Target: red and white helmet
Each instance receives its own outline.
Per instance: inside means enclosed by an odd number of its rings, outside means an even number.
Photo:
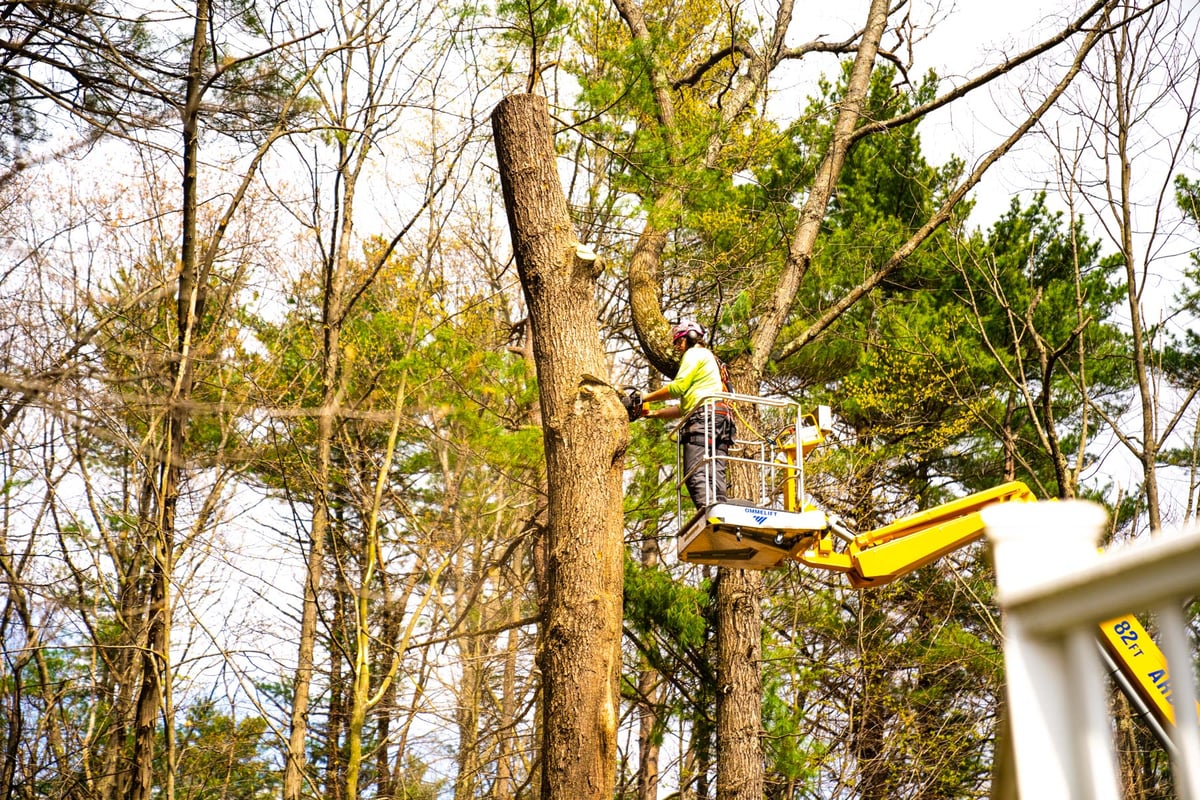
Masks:
[[[672,338],[673,342],[691,334],[695,334],[695,339],[702,339],[705,334],[704,328],[693,320],[687,319],[682,319],[672,328]]]

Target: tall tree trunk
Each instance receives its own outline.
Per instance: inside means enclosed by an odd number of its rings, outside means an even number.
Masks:
[[[172,540],[163,527],[147,531],[154,544],[154,562],[150,573],[151,588],[147,611],[148,619],[146,640],[143,644],[140,658],[141,670],[134,715],[133,768],[127,796],[131,800],[149,800],[152,788],[156,721],[164,700],[164,674],[168,667],[169,596],[168,591],[172,561]],[[171,470],[163,470],[164,489],[168,489],[166,473]]]
[[[323,489],[328,486],[330,445],[333,413],[332,401],[323,405],[318,418],[318,463],[317,478],[319,489],[314,493],[313,516],[303,592],[297,662],[293,680],[293,695],[284,775],[283,800],[300,800],[307,760],[306,755],[307,722],[313,673],[318,611],[318,600],[323,582],[323,570],[328,529],[328,512]]]
[[[513,800],[517,795],[518,755],[516,724],[517,708],[517,664],[520,651],[520,634],[516,624],[521,618],[521,596],[526,577],[522,552],[526,546],[521,545],[513,557],[513,578],[508,598],[506,643],[502,676],[498,729],[498,750],[495,782],[492,793],[493,800]]]
[[[11,800],[15,786],[15,776],[23,727],[22,706],[22,688],[24,684],[23,671],[29,660],[27,656],[15,659],[8,671],[5,682],[8,688],[6,692],[4,714],[8,728],[3,732],[2,749],[4,760],[0,768],[0,800]],[[4,629],[9,621],[6,608]]]
[[[347,718],[348,697],[346,660],[350,647],[350,630],[347,618],[347,605],[351,602],[347,594],[348,581],[343,568],[345,561],[342,520],[339,514],[335,532],[332,536],[332,560],[334,567],[332,611],[328,636],[328,684],[326,688],[326,722],[324,734],[324,766],[323,783],[325,800],[342,800],[343,794],[345,766],[343,739]]]
[[[1116,144],[1119,167],[1117,193],[1119,208],[1119,225],[1120,249],[1126,273],[1127,306],[1132,342],[1132,358],[1140,408],[1141,430],[1141,450],[1137,454],[1142,468],[1149,526],[1151,531],[1159,531],[1162,525],[1157,470],[1159,439],[1156,390],[1149,365],[1151,345],[1147,342],[1140,299],[1145,287],[1140,281],[1135,259],[1133,208],[1131,177],[1130,133],[1135,111],[1129,95],[1137,89],[1130,86],[1127,62],[1135,60],[1129,51],[1130,45],[1128,26],[1121,26],[1117,32],[1113,55],[1114,92],[1116,121]]]
[[[638,745],[637,796],[638,800],[655,800],[658,796],[660,747],[659,743],[660,709],[662,691],[661,684],[661,677],[656,670],[648,666],[643,666],[638,675],[638,726]]]
[[[761,609],[763,577],[759,571],[721,568],[718,573],[716,590],[717,604],[717,734],[718,747],[717,800],[762,797],[764,785],[761,712],[762,696],[761,660]]]
[[[492,117],[497,157],[517,265],[529,309],[544,425],[548,497],[548,590],[542,617],[539,662],[543,684],[542,799],[606,800],[613,795],[616,773],[623,559],[622,466],[628,439],[627,421],[616,391],[604,380],[608,367],[598,333],[595,293],[600,266],[596,258],[581,256],[558,176],[546,99],[536,95],[515,95],[501,100]]]
[[[376,780],[377,796],[380,800],[394,800],[398,792],[396,777],[391,767],[391,718],[396,708],[398,695],[395,681],[390,681],[382,694],[380,703],[381,713],[377,714],[376,731],[376,749],[375,756],[377,776]],[[380,595],[384,600],[383,618],[380,637],[387,650],[386,673],[393,674],[399,670],[403,653],[390,644],[399,639],[403,611],[392,601],[391,577],[386,570],[381,570],[380,577],[381,588]]]
[[[481,664],[484,653],[482,636],[469,636],[463,638],[459,646],[462,654],[458,687],[458,700],[455,718],[459,741],[457,760],[458,773],[454,789],[454,800],[471,800],[475,795],[481,769],[479,724],[480,720],[480,703],[483,691],[483,670]]]
[[[691,715],[691,732],[681,784],[681,797],[687,800],[707,800],[710,796],[710,773],[714,765],[713,749],[715,730],[712,718],[705,707],[695,707]]]
[[[317,457],[312,503],[313,511],[307,572],[304,588],[298,657],[295,675],[283,793],[283,800],[300,800],[306,765],[305,751],[317,629],[319,596],[322,589],[325,554],[330,533],[334,487],[333,443],[343,395],[343,372],[340,337],[345,310],[346,272],[354,222],[353,213],[357,174],[356,168],[361,167],[361,153],[352,169],[346,143],[339,140],[339,156],[341,191],[338,220],[330,233],[334,243],[322,266],[322,303],[321,322],[322,348],[322,401],[318,416],[316,451]]]
[[[481,630],[488,615],[487,602],[482,595],[474,596],[467,589],[487,579],[484,573],[483,531],[472,530],[470,551],[464,546],[457,556],[456,575],[453,582],[457,589],[455,600],[455,618],[463,621],[464,636],[458,642],[461,670],[456,690],[457,698],[455,720],[459,735],[458,772],[454,790],[455,800],[470,800],[475,796],[482,768],[480,727],[482,701],[487,673],[485,661],[491,647],[491,637],[483,634]],[[459,476],[453,471],[448,448],[440,447],[439,458],[446,488],[446,506],[452,510],[453,541],[464,542],[462,515],[458,508],[461,484]],[[497,527],[492,536],[500,534]]]
[[[130,544],[127,540],[136,538],[133,533],[122,531],[114,549],[116,566],[119,576],[119,587],[116,614],[120,624],[119,641],[98,651],[103,664],[102,674],[112,687],[103,697],[110,705],[109,715],[112,721],[101,746],[102,757],[96,765],[96,795],[102,800],[114,800],[125,796],[130,780],[131,765],[127,761],[127,736],[133,722],[134,704],[133,692],[140,672],[140,662],[135,656],[144,637],[143,608],[147,606],[147,593],[143,587],[146,556],[136,542]]]
[[[173,579],[174,539],[179,490],[194,375],[194,355],[207,292],[207,270],[198,257],[197,225],[200,103],[203,91],[203,58],[207,49],[210,12],[209,0],[198,0],[195,7],[192,45],[188,66],[184,104],[181,112],[183,136],[182,222],[179,274],[176,301],[177,342],[172,367],[173,383],[168,401],[165,445],[154,473],[147,477],[155,482],[151,489],[153,517],[144,519],[142,528],[153,547],[147,633],[142,659],[142,674],[135,707],[133,773],[127,796],[132,800],[148,800],[152,791],[156,720],[161,713],[164,719],[165,762],[164,791],[165,800],[174,800],[174,726],[171,718],[170,655],[171,604],[170,589]]]
[[[717,729],[717,800],[747,800],[764,797],[764,781],[761,709],[762,705],[761,646],[763,574],[759,571],[719,568],[715,587],[717,676],[716,707]],[[730,497],[755,497],[756,493],[752,475],[737,464],[730,464]]]
[[[717,800],[761,800],[764,784],[761,732],[762,681],[761,676],[761,624],[762,574],[722,568],[718,573],[717,591],[718,687],[717,716],[718,763]],[[757,395],[759,382],[788,317],[809,264],[828,203],[839,178],[857,126],[887,19],[888,0],[872,0],[867,20],[835,124],[831,143],[817,170],[792,237],[785,268],[751,336],[749,352],[730,366],[735,390]],[[743,493],[751,487],[738,484],[739,471],[731,470],[731,490],[735,496],[755,496]]]
[[[317,461],[312,502],[313,514],[303,593],[297,662],[293,683],[293,696],[282,800],[300,800],[307,760],[305,752],[318,618],[318,603],[324,580],[324,562],[330,526],[330,499],[332,488],[332,457],[334,430],[340,403],[339,381],[340,365],[339,347],[341,316],[342,270],[327,262],[324,272],[322,323],[322,401],[317,420]]]
[[[871,655],[869,651],[861,653],[865,656],[857,701],[856,714],[851,723],[850,742],[856,765],[856,782],[857,796],[864,800],[886,800],[889,796],[889,779],[895,766],[888,761],[886,742],[887,720],[881,696],[884,692],[888,678],[886,672],[877,665],[870,662]]]
[[[643,663],[638,676],[638,740],[639,756],[637,776],[637,800],[657,800],[659,779],[659,743],[661,688],[661,675],[649,664]],[[659,551],[656,537],[647,534],[644,539],[641,556],[643,566],[654,569],[659,563]]]
[[[378,565],[378,536],[372,512],[372,523],[366,526],[359,556],[361,564],[357,591],[350,594],[350,628],[347,633],[347,639],[351,644],[350,651],[352,655],[348,696],[349,706],[346,728],[347,741],[344,778],[344,792],[337,795],[348,800],[358,800],[361,769],[364,757],[363,733],[367,715],[371,707],[371,677],[373,665],[370,624],[370,601]]]

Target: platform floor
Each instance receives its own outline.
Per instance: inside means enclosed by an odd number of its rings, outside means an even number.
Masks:
[[[685,526],[678,540],[679,559],[686,562],[749,569],[769,569],[792,557],[811,543],[816,534],[827,527],[826,516],[819,511],[789,512],[776,509],[765,509],[734,502],[711,505],[695,514]]]

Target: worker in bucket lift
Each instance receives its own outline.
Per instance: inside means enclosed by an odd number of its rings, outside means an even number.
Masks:
[[[735,428],[728,403],[720,401],[708,405],[701,412],[687,416],[710,396],[728,390],[722,378],[720,362],[704,343],[705,331],[697,322],[684,319],[672,328],[673,345],[682,356],[675,379],[640,398],[645,405],[674,398],[679,400],[679,404],[646,411],[644,416],[661,419],[688,418],[679,435],[682,448],[685,483],[696,510],[727,500],[726,456],[735,436]],[[715,460],[702,468],[709,433],[715,436]],[[713,481],[708,480],[707,469],[713,471]],[[715,489],[714,496],[709,496],[710,483]]]

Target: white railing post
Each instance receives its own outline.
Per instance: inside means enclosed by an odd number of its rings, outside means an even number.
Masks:
[[[1182,710],[1196,708],[1197,694],[1192,678],[1192,649],[1180,601],[1176,600],[1160,604],[1156,610],[1156,617],[1163,642],[1162,646],[1171,670],[1170,684],[1176,724],[1172,731],[1175,745],[1173,760],[1177,796],[1183,800],[1200,800],[1200,725],[1195,714],[1186,713]],[[1185,665],[1182,669],[1175,665]]]
[[[1006,597],[1052,587],[1057,579],[1098,558],[1097,546],[1107,515],[1096,504],[1078,502],[999,504],[981,512],[994,548],[998,600],[1005,613],[1003,619],[1008,708],[1019,791],[1021,798],[1069,798],[1102,800],[1119,799],[1116,762],[1108,719],[1105,678],[1091,630],[1065,630],[1053,637],[1032,629],[1019,611],[1005,609]]]

